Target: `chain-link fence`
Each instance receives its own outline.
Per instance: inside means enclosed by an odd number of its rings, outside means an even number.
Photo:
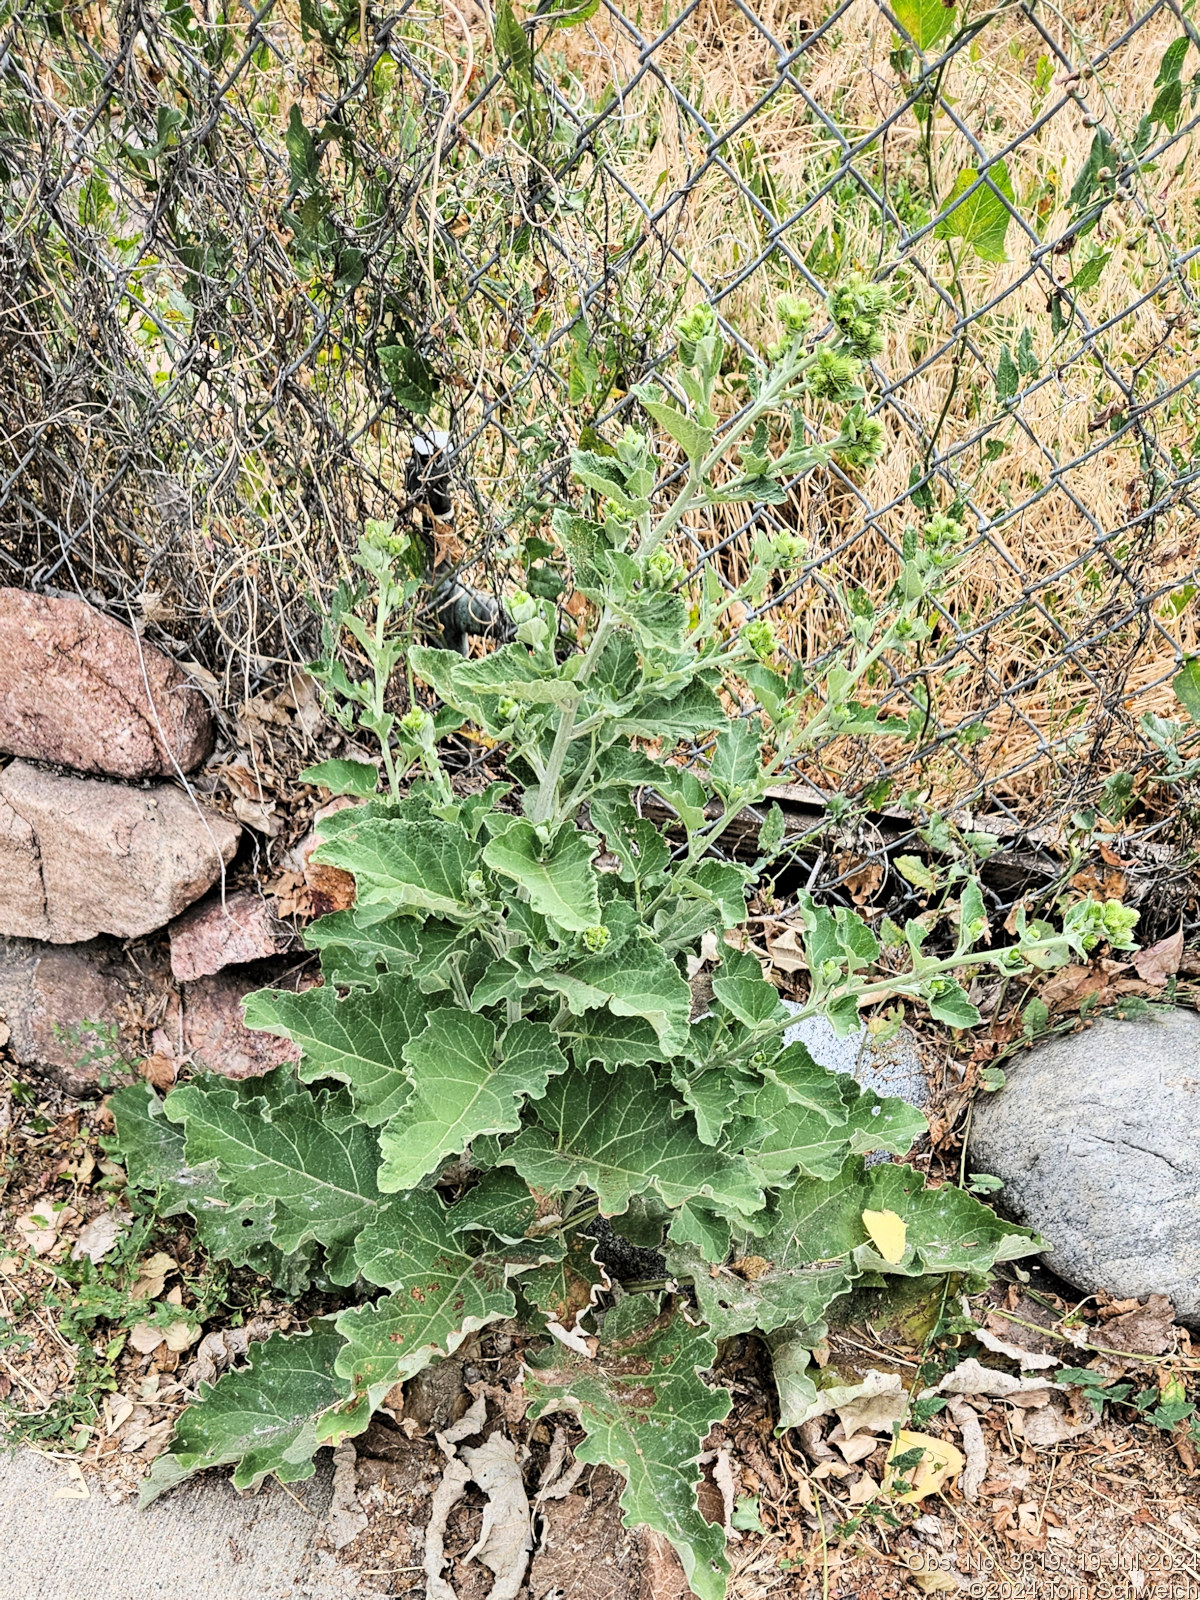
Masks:
[[[317,651],[318,615],[367,518],[416,524],[427,544],[437,627],[456,571],[479,593],[516,574],[554,587],[546,504],[569,493],[567,451],[582,436],[620,427],[629,388],[667,353],[678,308],[705,297],[734,343],[724,395],[736,415],[753,352],[773,337],[780,290],[824,292],[856,269],[893,286],[895,307],[869,392],[887,444],[872,474],[809,473],[778,506],[711,508],[683,530],[693,558],[736,583],[757,526],[803,531],[808,562],[765,606],[794,657],[820,660],[844,641],[834,584],[877,586],[896,560],[906,525],[935,508],[956,508],[973,539],[920,660],[874,685],[906,738],[833,741],[796,773],[791,798],[818,819],[860,800],[873,839],[970,811],[1022,832],[1098,802],[1116,818],[1134,799],[1151,834],[1170,813],[1185,734],[1170,683],[1196,647],[1194,496],[1200,441],[1195,283],[1200,280],[1200,185],[1193,161],[1200,38],[1181,4],[948,4],[932,0],[823,0],[815,7],[719,0],[630,5],[544,0],[535,8],[466,0],[383,9],[373,0],[270,0],[256,9],[206,0],[2,7],[0,169],[5,187],[0,298],[0,581],[88,596],[214,675],[229,706]],[[860,871],[862,840],[821,857],[823,874]],[[669,441],[661,494],[673,493]]]

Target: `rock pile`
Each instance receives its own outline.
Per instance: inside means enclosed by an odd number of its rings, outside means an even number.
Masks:
[[[79,601],[0,587],[0,756],[16,757],[0,770],[0,1040],[20,1062],[47,1070],[74,1095],[94,1090],[122,1032],[153,1033],[157,1056],[173,1071],[187,1060],[239,1077],[265,1072],[296,1053],[289,1041],[247,1031],[240,1012],[243,995],[285,975],[277,958],[295,946],[295,936],[259,894],[244,890],[222,893],[225,870],[235,857],[242,829],[170,780],[194,771],[214,748],[214,724],[203,698],[175,663],[135,633]],[[164,950],[128,956],[117,941],[142,939],[170,925],[170,976]]]

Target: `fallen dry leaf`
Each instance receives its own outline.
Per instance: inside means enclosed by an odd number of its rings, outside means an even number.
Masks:
[[[766,944],[772,965],[780,971],[788,975],[807,970],[801,936],[798,930],[792,927],[785,927],[779,934],[767,936]]]
[[[200,1331],[182,1320],[171,1324],[159,1335],[169,1351],[180,1353],[188,1349],[200,1336]]]
[[[1059,1359],[1057,1355],[1034,1352],[1004,1338],[999,1337],[985,1327],[979,1327],[972,1336],[987,1349],[1016,1361],[1023,1370],[1044,1370],[1056,1366]]]
[[[163,1330],[144,1322],[139,1322],[130,1329],[129,1340],[131,1347],[140,1354],[148,1355],[153,1353],[163,1340]]]
[[[1082,895],[1090,894],[1102,901],[1110,899],[1122,900],[1128,888],[1126,874],[1116,866],[1110,866],[1107,871],[1095,866],[1087,866],[1070,880],[1072,886]]]
[[[1112,1318],[1093,1334],[1093,1342],[1113,1350],[1150,1355],[1163,1354],[1174,1347],[1176,1337],[1174,1305],[1166,1296],[1152,1294],[1145,1305]]]
[[[139,1264],[138,1275],[130,1292],[130,1298],[134,1300],[155,1299],[163,1292],[166,1277],[177,1270],[177,1264],[171,1256],[160,1250]]]
[[[334,1472],[332,1488],[332,1498],[325,1525],[325,1536],[335,1550],[340,1550],[353,1541],[368,1525],[368,1516],[358,1499],[355,1466],[358,1455],[352,1441],[345,1440],[335,1448],[333,1455]]]
[[[1184,935],[1182,929],[1151,946],[1137,952],[1131,957],[1132,965],[1142,981],[1156,987],[1164,985],[1169,978],[1177,974],[1183,954]]]
[[[912,1572],[906,1574],[909,1580],[922,1594],[933,1594],[941,1592],[957,1592],[960,1587],[958,1580],[949,1573],[934,1569],[928,1571]]]
[[[138,1070],[143,1079],[159,1090],[166,1090],[173,1086],[177,1075],[177,1064],[172,1056],[156,1051],[142,1060]]]
[[[71,1252],[71,1259],[77,1261],[86,1258],[95,1263],[101,1261],[115,1246],[122,1233],[132,1223],[132,1215],[115,1207],[95,1217],[81,1230]]]
[[[510,1438],[495,1432],[480,1447],[463,1449],[462,1453],[474,1480],[487,1496],[480,1538],[464,1559],[482,1561],[496,1576],[488,1600],[515,1600],[522,1587],[533,1541],[529,1507],[515,1446]]]
[[[105,1397],[103,1408],[105,1431],[108,1435],[115,1433],[133,1414],[134,1402],[120,1393]]]
[[[844,884],[849,890],[856,905],[862,907],[871,903],[885,879],[885,870],[877,858],[870,858],[853,867],[852,858],[842,857],[836,862]]]
[[[858,1506],[867,1504],[878,1496],[881,1491],[881,1486],[869,1473],[864,1472],[857,1482],[851,1487],[846,1496],[847,1502],[852,1506]]]
[[[948,1402],[947,1411],[960,1430],[966,1463],[959,1481],[959,1488],[967,1500],[977,1501],[981,1484],[987,1476],[988,1464],[988,1455],[978,1415],[965,1399],[956,1396]]]
[[[950,1395],[982,1396],[1011,1401],[1021,1406],[1032,1407],[1042,1406],[1049,1402],[1051,1390],[1057,1387],[1044,1378],[1019,1377],[1007,1372],[983,1366],[977,1359],[972,1357],[962,1362],[952,1371],[944,1375],[936,1387],[924,1391],[923,1396],[944,1393]]]
[[[275,838],[283,831],[284,821],[275,815],[275,802],[260,802],[239,798],[233,801],[233,810],[238,820],[247,826],[268,837]]]
[[[69,1462],[64,1465],[70,1485],[55,1490],[50,1497],[54,1500],[82,1500],[91,1497],[81,1467],[76,1462]]]
[[[1011,1414],[1010,1423],[1014,1435],[1037,1449],[1045,1448],[1068,1441],[1094,1428],[1099,1420],[1099,1414],[1093,1411],[1086,1400],[1081,1400],[1081,1409],[1069,1411],[1056,1395],[1049,1405],[1029,1412],[1016,1411]]]
[[[851,1438],[846,1437],[844,1428],[839,1423],[830,1434],[827,1442],[835,1447],[849,1464],[855,1464],[867,1458],[879,1447],[880,1440],[871,1433],[857,1433]]]
[[[45,1255],[53,1248],[62,1229],[77,1218],[77,1214],[71,1207],[57,1207],[47,1202],[16,1219],[14,1226],[24,1245],[35,1256]]]
[[[1070,965],[1061,969],[1039,989],[1038,993],[1044,1004],[1053,1011],[1076,1011],[1086,1000],[1097,998],[1102,1004],[1108,987],[1108,977],[1089,966]]]

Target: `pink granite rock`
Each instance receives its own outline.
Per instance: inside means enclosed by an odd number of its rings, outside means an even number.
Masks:
[[[183,914],[170,928],[170,958],[173,977],[184,982],[216,974],[225,968],[280,954],[297,945],[295,931],[276,916],[272,902],[253,890],[238,890],[227,895],[223,903],[219,893],[214,893]]]
[[[116,948],[103,940],[66,948],[24,939],[1,939],[0,944],[0,1016],[12,1054],[19,1063],[43,1069],[76,1098],[98,1091],[101,1067],[116,1064],[107,1057],[109,1045],[118,1044],[124,1004],[130,997],[130,977]]]
[[[181,913],[211,887],[235,852],[241,828],[218,815],[194,804],[188,796],[169,784],[144,789],[56,775],[16,760],[0,773],[0,935],[24,936],[60,944],[83,942],[103,932],[130,939],[151,932]]]
[[[264,1074],[285,1062],[300,1060],[301,1051],[291,1040],[246,1028],[241,1003],[249,993],[273,983],[279,975],[276,968],[230,967],[213,976],[206,976],[186,985],[183,994],[183,1044],[195,1064],[234,1080]]]
[[[127,779],[172,775],[193,770],[210,754],[214,738],[212,718],[202,696],[173,661],[125,627],[77,599],[40,596],[21,589],[0,588],[0,752]]]
[[[312,855],[320,844],[319,825],[323,819],[351,806],[360,805],[361,801],[348,796],[339,796],[314,812],[313,827],[294,847],[293,860],[309,892],[311,914],[316,917],[350,908],[356,901],[356,883],[352,874],[340,868],[312,861]]]

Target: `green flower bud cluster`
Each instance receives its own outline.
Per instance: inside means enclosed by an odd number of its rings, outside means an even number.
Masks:
[[[596,925],[585,930],[582,937],[584,948],[591,954],[599,954],[606,948],[610,941],[610,932],[608,928],[602,925]]]
[[[692,368],[698,365],[714,372],[719,365],[722,347],[717,330],[717,319],[711,307],[705,303],[698,305],[685,314],[676,325],[679,357],[684,367]]]
[[[694,307],[682,316],[676,325],[676,334],[680,341],[691,344],[695,344],[713,332],[716,326],[716,317],[710,305],[702,303]]]
[[[801,535],[781,530],[770,539],[770,548],[776,565],[782,568],[787,568],[798,564],[806,558],[808,551],[808,541]]]
[[[827,298],[827,309],[844,342],[854,354],[868,360],[882,350],[883,340],[878,326],[891,301],[890,292],[884,286],[870,282],[855,272],[844,284],[834,289]]]
[[[551,619],[554,611],[532,597],[525,590],[517,590],[508,598],[507,607],[510,616],[516,625],[516,639],[535,650],[543,649],[551,635],[551,623],[546,614],[549,609]]]
[[[433,720],[429,713],[421,707],[413,707],[400,719],[399,726],[401,733],[413,739],[422,740],[424,735],[432,732]]]
[[[786,294],[780,297],[776,304],[776,311],[780,321],[786,330],[793,335],[805,332],[814,317],[814,308],[810,302],[794,295]]]
[[[660,547],[654,551],[646,561],[645,574],[647,584],[650,589],[657,591],[670,587],[677,580],[681,570],[668,551]]]
[[[510,696],[502,696],[497,703],[497,714],[501,721],[505,723],[512,722],[520,712],[521,702]]]
[[[926,549],[935,555],[948,554],[956,550],[965,540],[967,531],[964,525],[955,519],[942,513],[936,513],[926,524],[922,534]]]
[[[818,349],[813,366],[809,369],[807,383],[809,392],[814,398],[837,403],[851,398],[855,393],[862,363],[851,355],[839,352],[823,345]]]
[[[538,604],[525,590],[517,590],[509,597],[507,608],[514,623],[519,625],[533,619],[538,613]]]
[[[408,534],[396,534],[394,521],[383,521],[367,519],[361,543],[364,548],[378,551],[392,559],[401,557],[409,553],[410,541]]]
[[[884,429],[881,419],[852,414],[845,419],[841,436],[834,444],[832,452],[839,462],[851,468],[866,468],[881,454],[884,441]]]
[[[1088,954],[1103,940],[1116,949],[1133,949],[1132,931],[1140,916],[1136,909],[1124,907],[1117,899],[1109,899],[1103,904],[1090,900],[1071,907],[1064,919],[1064,929],[1080,935],[1083,950]]]
[[[773,627],[770,622],[764,619],[756,619],[746,624],[741,634],[756,656],[762,661],[767,661],[775,653],[776,643]]]

